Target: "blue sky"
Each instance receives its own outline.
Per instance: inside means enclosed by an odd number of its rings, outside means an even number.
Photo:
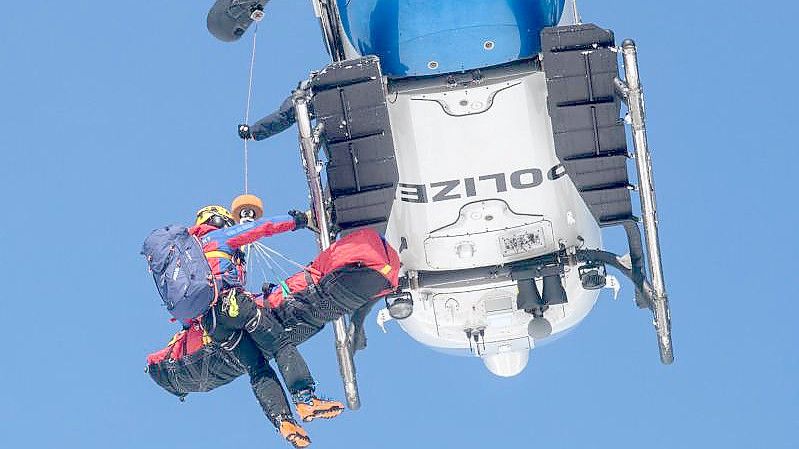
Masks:
[[[671,294],[676,363],[661,367],[648,314],[633,307],[628,283],[617,302],[604,292],[591,315],[569,336],[533,352],[527,371],[513,379],[495,379],[477,360],[440,355],[414,342],[394,326],[383,336],[370,319],[369,348],[357,356],[363,408],[333,421],[308,425],[315,447],[382,448],[433,447],[649,447],[799,448],[799,364],[797,359],[796,228],[796,80],[797,64],[792,54],[794,3],[771,1],[767,11],[748,2],[630,2],[582,1],[582,18],[615,30],[617,38],[634,37],[639,44],[658,192],[665,271]],[[244,379],[210,394],[192,395],[183,405],[158,388],[143,371],[145,354],[162,346],[173,332],[138,253],[145,234],[160,224],[189,221],[197,208],[209,202],[226,203],[242,190],[242,150],[234,131],[244,112],[249,43],[222,44],[205,32],[206,2],[146,1],[131,3],[46,1],[5,3],[0,22],[0,203],[6,210],[0,225],[0,247],[4,248],[2,310],[3,358],[0,371],[0,440],[4,447],[54,448],[229,447],[284,447],[261,413]],[[260,31],[253,115],[266,114],[301,80],[328,60],[308,1],[274,0]],[[289,132],[251,148],[251,189],[265,198],[269,214],[304,206],[306,198],[294,133]],[[342,397],[330,329],[301,348],[326,394]],[[277,237],[273,245],[303,261],[313,257],[314,241],[308,233]],[[620,233],[611,233],[611,245],[620,243]]]

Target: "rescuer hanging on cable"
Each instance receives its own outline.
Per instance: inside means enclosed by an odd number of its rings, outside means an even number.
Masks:
[[[191,246],[186,247],[185,254],[190,256],[181,260],[184,251],[174,251],[182,246],[167,238],[163,251],[147,251],[158,246],[151,236],[145,243],[145,252],[158,285],[172,283],[172,292],[163,295],[170,311],[184,322],[184,335],[176,335],[175,344],[147,358],[149,366],[166,360],[173,361],[189,355],[180,366],[183,370],[178,372],[174,365],[167,365],[166,376],[181,374],[184,382],[169,390],[181,397],[192,391],[206,391],[228,382],[242,373],[241,365],[250,376],[253,390],[266,415],[284,437],[296,447],[304,447],[311,443],[308,435],[294,420],[283,390],[273,369],[269,366],[268,359],[274,358],[302,421],[335,417],[344,410],[340,402],[321,399],[315,395],[315,383],[304,360],[286,334],[283,325],[271,310],[258,307],[252,294],[245,290],[246,268],[242,247],[264,237],[307,227],[307,214],[291,210],[287,216],[267,218],[236,224],[228,210],[221,206],[207,206],[198,211],[194,226],[184,230],[198,240],[205,260],[199,262],[200,256],[190,257]],[[176,313],[203,282],[193,268],[198,265],[209,268],[215,292],[212,301],[193,314],[188,311],[188,320]],[[184,276],[200,279],[201,283],[186,282],[185,294],[176,296],[168,294],[182,289],[179,283]],[[163,270],[174,259],[174,268]]]
[[[262,288],[262,295],[251,295],[237,289],[237,295],[227,298],[223,295],[201,320],[190,319],[184,329],[175,336],[166,348],[147,357],[149,375],[162,387],[181,399],[191,392],[209,391],[226,384],[245,373],[250,375],[253,390],[264,410],[283,436],[298,448],[310,444],[307,434],[291,417],[291,411],[276,375],[266,360],[275,356],[284,375],[287,386],[313,384],[305,364],[295,347],[320,331],[326,323],[346,314],[352,316],[350,334],[354,350],[362,349],[366,343],[362,320],[375,303],[385,295],[397,289],[400,264],[396,251],[376,232],[365,228],[343,237],[317,256],[313,262],[277,286],[269,283]],[[304,213],[293,212],[294,219],[259,219],[245,226],[227,226],[231,217],[216,205],[218,218],[198,216],[198,224],[188,230],[204,237],[202,241],[214,274],[240,286],[243,274],[239,242],[255,237],[295,229],[305,224]],[[311,390],[311,401],[295,394],[297,410],[303,420],[338,416],[343,407],[339,402],[316,399]],[[161,272],[172,273],[171,269],[159,268],[158,257],[147,257],[157,282]],[[251,326],[237,326],[246,316],[261,317]],[[232,258],[212,253],[221,249]],[[263,323],[269,323],[271,328],[263,332]],[[238,274],[231,270],[237,264]]]
[[[302,419],[307,421],[316,417],[329,418],[336,416],[344,410],[340,402],[321,400],[314,395],[315,384],[306,364],[294,345],[285,338],[283,326],[273,314],[258,308],[251,295],[244,289],[246,273],[241,247],[268,236],[307,227],[308,218],[305,212],[290,211],[288,216],[265,218],[236,225],[230,212],[220,206],[208,206],[198,211],[195,226],[189,229],[189,233],[198,237],[213,274],[221,285],[219,299],[203,317],[203,324],[214,341],[227,341],[239,331],[244,330],[267,358],[274,358]]]

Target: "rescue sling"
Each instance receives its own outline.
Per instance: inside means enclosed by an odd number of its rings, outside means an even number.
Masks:
[[[246,373],[246,369],[232,352],[221,345],[212,341],[199,322],[193,321],[188,328],[177,333],[164,349],[148,355],[146,371],[157,384],[172,394],[182,399],[190,392],[207,392],[232,381],[241,375]]]

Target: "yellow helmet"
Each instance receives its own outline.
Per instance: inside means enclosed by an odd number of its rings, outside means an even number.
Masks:
[[[235,224],[233,216],[225,207],[217,205],[210,205],[204,207],[197,211],[195,225],[206,223],[219,228],[227,226],[231,226]]]

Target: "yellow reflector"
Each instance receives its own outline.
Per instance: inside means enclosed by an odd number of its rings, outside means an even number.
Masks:
[[[392,269],[393,268],[389,265],[385,265],[380,271],[381,274],[386,275],[390,273]]]
[[[229,317],[234,318],[238,316],[239,314],[239,307],[235,293],[233,293],[230,297],[228,312]]]
[[[222,251],[210,251],[205,253],[205,257],[208,258],[219,258],[232,259],[231,255]]]

